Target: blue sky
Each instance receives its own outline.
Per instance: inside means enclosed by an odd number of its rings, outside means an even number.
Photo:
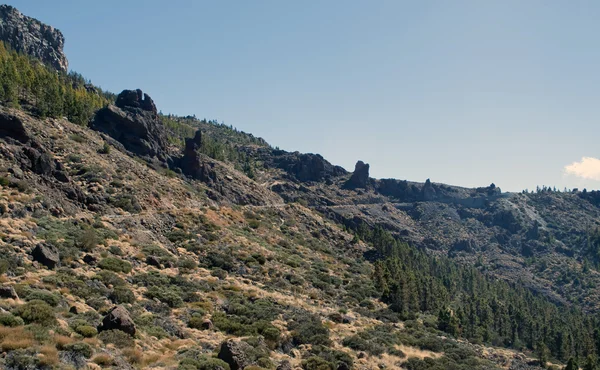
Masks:
[[[600,150],[598,145],[600,109],[600,2],[592,1],[342,1],[247,1],[153,0],[137,1],[26,0],[7,2],[22,11],[62,30],[71,67],[104,88],[117,93],[124,89],[140,88],[151,95],[162,112],[213,118],[254,134],[283,149],[319,153],[332,162],[351,170],[358,159],[371,163],[371,176],[447,183],[466,186],[482,186],[494,182],[504,190],[516,191],[541,185],[600,189]]]

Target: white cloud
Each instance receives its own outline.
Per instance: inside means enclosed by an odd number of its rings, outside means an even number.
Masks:
[[[595,158],[591,157],[582,157],[581,161],[577,162],[573,162],[572,164],[565,166],[564,170],[566,174],[575,176],[586,179],[590,179],[600,181],[600,159]]]

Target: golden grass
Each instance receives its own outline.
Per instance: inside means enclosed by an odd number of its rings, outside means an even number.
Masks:
[[[40,349],[41,356],[40,357],[40,365],[46,366],[50,366],[50,367],[58,365],[60,361],[59,362],[58,352],[56,348],[52,346],[48,345],[44,346]]]
[[[109,355],[105,353],[101,353],[93,357],[92,362],[100,366],[112,366],[114,362],[114,359]]]
[[[18,349],[28,348],[34,346],[36,342],[35,341],[31,332],[25,331],[23,327],[17,327],[13,328],[7,327],[0,327],[0,349],[4,352],[6,352]]]
[[[54,340],[56,348],[60,350],[64,349],[65,346],[74,342],[75,342],[75,339],[67,336],[61,335],[54,335]]]

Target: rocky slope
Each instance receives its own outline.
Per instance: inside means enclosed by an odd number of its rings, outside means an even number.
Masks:
[[[68,61],[63,51],[65,38],[59,30],[45,24],[33,18],[23,15],[14,7],[7,5],[0,5],[0,40],[8,44],[12,49],[37,59],[59,71],[68,72]]]
[[[578,313],[577,306],[595,313],[600,301],[597,291],[600,248],[598,193],[541,191],[534,194],[503,193],[494,185],[471,189],[435,183],[370,178],[368,164],[359,161],[351,173],[316,154],[292,153],[273,148],[259,138],[216,123],[188,117],[162,117],[150,97],[139,90],[124,90],[82,126],[61,118],[41,118],[37,111],[0,106],[0,366],[9,369],[99,368],[214,369],[471,369],[535,369],[547,356],[546,342],[558,349],[551,354],[565,363],[569,355],[583,356],[597,352],[590,338],[576,343],[574,336],[557,334],[528,346],[516,333],[553,331],[561,316],[533,321],[531,317],[515,317],[530,309],[509,293],[541,302],[546,296],[556,303],[538,307]],[[441,266],[444,290],[436,286],[436,275],[424,276],[431,285],[417,288],[424,292],[480,292],[498,288],[500,295],[473,299],[473,314],[483,333],[472,333],[473,343],[464,341],[468,326],[459,327],[456,318],[466,313],[450,298],[441,301],[449,307],[403,312],[397,308],[416,288],[404,292],[390,305],[378,283],[387,277],[377,276],[386,257],[364,231],[385,230],[376,234],[389,245],[402,240],[417,263],[435,255],[432,264]],[[66,71],[66,58],[61,59],[62,35],[4,5],[4,25],[13,24],[8,43],[32,45],[46,35],[42,46],[56,46],[46,63]],[[397,273],[400,282],[414,274],[392,258],[387,274]],[[582,317],[574,331],[594,331]],[[496,280],[509,281],[513,285],[493,285]],[[481,324],[487,316],[503,319]],[[452,290],[456,285],[468,285],[464,290]],[[19,24],[31,24],[26,33]]]

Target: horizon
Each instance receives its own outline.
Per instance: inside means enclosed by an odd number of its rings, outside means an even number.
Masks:
[[[600,9],[596,4],[572,6],[545,2],[486,4],[463,0],[452,5],[434,1],[416,4],[350,2],[321,4],[284,4],[267,1],[231,5],[184,1],[165,6],[156,1],[92,4],[68,1],[57,4],[38,0],[6,2],[24,13],[62,31],[70,68],[110,92],[139,88],[150,95],[164,114],[193,115],[214,119],[265,139],[270,144],[289,151],[318,153],[331,162],[352,172],[358,159],[370,164],[372,177],[405,179],[422,183],[428,177],[433,182],[474,188],[494,183],[504,191],[517,192],[539,186],[597,189],[600,183],[600,161],[593,138],[600,130],[596,125],[599,75],[594,73],[600,54],[591,48],[599,27],[593,22]]]

